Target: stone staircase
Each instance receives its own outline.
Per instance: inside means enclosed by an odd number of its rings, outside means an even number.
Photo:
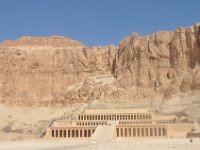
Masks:
[[[97,143],[107,143],[109,142],[116,137],[116,126],[118,123],[118,121],[108,121],[107,125],[99,125],[95,131],[92,135],[91,137],[91,141]]]

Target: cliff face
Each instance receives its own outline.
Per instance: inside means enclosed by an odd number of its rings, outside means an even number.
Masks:
[[[157,96],[161,97],[166,98],[170,97],[181,92],[185,93],[191,90],[199,90],[199,81],[200,77],[199,75],[200,71],[199,67],[200,59],[200,24],[197,24],[192,27],[186,28],[178,28],[172,32],[164,31],[158,32],[148,36],[141,37],[135,33],[130,37],[126,38],[120,43],[117,60],[116,62],[117,66],[114,73],[115,76],[118,80],[118,84],[122,87],[131,87],[127,89],[135,88],[136,94],[132,94],[133,98],[146,99],[151,99]]]
[[[24,37],[13,41],[5,41],[0,46],[0,85],[0,102],[6,104],[15,104],[21,106],[52,106],[59,105],[63,106],[70,105],[75,102],[82,102],[84,97],[88,95],[86,91],[80,89],[84,89],[83,82],[90,76],[110,74],[113,54],[112,55],[113,46],[88,48],[76,41],[62,37],[48,37],[44,38],[34,37]],[[79,90],[79,94],[76,94],[77,90]]]
[[[102,102],[114,101],[127,102],[155,99],[168,98],[181,92],[184,93],[194,90],[200,90],[200,24],[197,24],[192,27],[186,28],[178,28],[172,32],[164,31],[158,32],[148,36],[141,37],[135,33],[130,37],[126,38],[120,43],[119,47],[114,46],[96,47],[87,47],[76,41],[63,37],[25,37],[12,41],[6,41],[0,44],[0,103],[8,105],[31,106],[43,106],[47,107],[54,106],[69,106],[75,103],[89,102],[95,100]]]

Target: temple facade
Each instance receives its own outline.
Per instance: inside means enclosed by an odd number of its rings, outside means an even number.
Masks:
[[[117,138],[178,138],[186,138],[187,133],[191,131],[193,127],[193,123],[189,122],[187,118],[182,116],[182,117],[174,115],[163,115],[152,112],[147,109],[89,109],[69,119],[63,120],[59,120],[55,121],[47,128],[45,137],[49,139],[84,139],[93,138],[95,139],[101,136],[103,138],[108,138],[110,135],[110,139]]]

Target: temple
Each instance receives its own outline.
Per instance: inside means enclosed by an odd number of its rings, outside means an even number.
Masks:
[[[45,137],[49,139],[85,139],[92,138],[90,139],[107,138],[111,139],[122,138],[182,138],[186,138],[188,133],[193,129],[194,124],[188,120],[185,116],[167,115],[160,114],[150,111],[150,109],[135,108],[133,109],[88,109],[81,113],[71,118],[63,120],[59,120],[55,121],[47,128]]]

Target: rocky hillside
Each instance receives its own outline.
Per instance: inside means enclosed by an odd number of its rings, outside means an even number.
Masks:
[[[186,28],[182,27],[178,28],[174,31],[164,31],[158,32],[142,37],[135,33],[121,41],[120,46],[88,47],[78,42],[68,38],[55,36],[49,37],[23,37],[13,41],[5,41],[0,44],[0,103],[7,105],[46,107],[63,107],[70,106],[76,103],[87,103],[95,100],[101,102],[129,102],[155,100],[171,97],[180,93],[186,93],[191,91],[200,90],[200,24],[195,24],[194,26]]]
[[[200,84],[200,70],[199,66],[200,62],[200,24],[197,24],[192,27],[185,28],[181,27],[172,32],[166,31],[157,32],[147,36],[140,37],[137,33],[133,33],[131,37],[125,38],[120,44],[115,63],[116,65],[115,70],[113,73],[114,77],[118,80],[119,87],[127,88],[125,89],[129,90],[131,89],[136,93],[132,94],[133,98],[147,99],[152,98],[156,95],[163,98],[168,98],[181,92],[185,93],[191,90],[199,90]],[[132,89],[135,88],[136,90]]]

